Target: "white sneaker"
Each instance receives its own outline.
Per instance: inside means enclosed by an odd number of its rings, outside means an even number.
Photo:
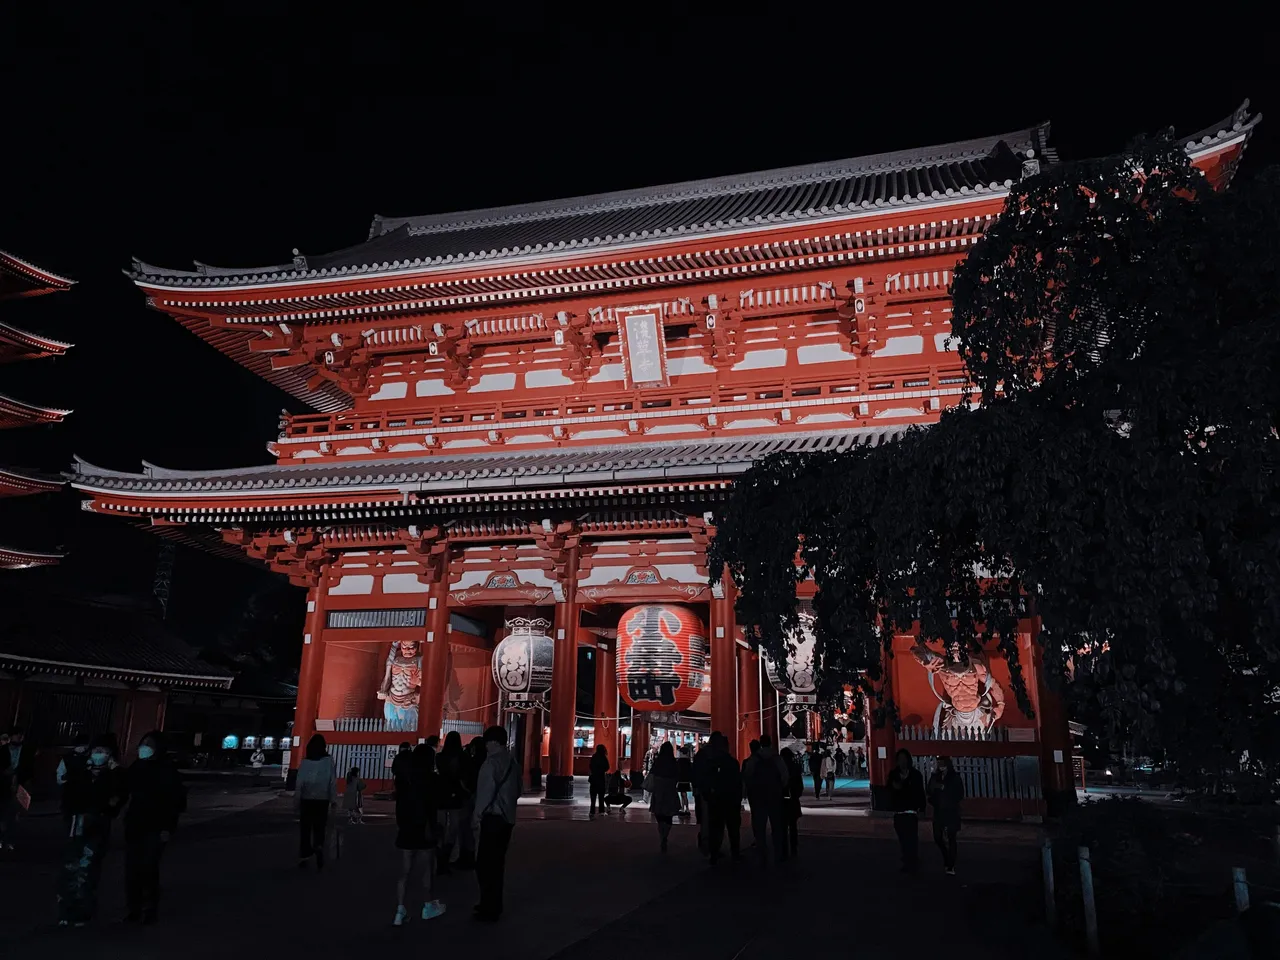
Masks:
[[[421,919],[426,920],[433,919],[442,915],[446,912],[446,905],[437,899],[423,904],[421,915]]]
[[[394,926],[401,926],[408,920],[409,916],[406,906],[400,905],[397,908],[395,917],[393,923]]]

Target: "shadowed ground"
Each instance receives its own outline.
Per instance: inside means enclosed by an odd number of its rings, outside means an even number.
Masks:
[[[523,805],[508,864],[507,913],[499,926],[477,926],[468,918],[476,890],[470,873],[441,878],[437,891],[451,909],[444,918],[392,928],[397,857],[388,806],[372,804],[370,823],[344,830],[343,857],[318,875],[294,866],[295,829],[289,800],[274,799],[184,827],[166,856],[161,924],[144,930],[121,925],[123,853],[114,849],[105,867],[98,923],[81,931],[55,930],[53,890],[62,825],[58,817],[31,818],[23,824],[24,846],[0,861],[0,954],[49,958],[94,955],[197,958],[265,955],[268,951],[321,956],[416,953],[440,948],[516,952],[525,960],[590,958],[655,950],[665,960],[741,960],[798,956],[813,948],[822,956],[878,958],[946,955],[947,959],[1052,956],[1034,919],[1039,906],[1038,857],[1032,829],[978,824],[962,836],[960,877],[944,877],[935,849],[922,842],[924,868],[916,878],[899,875],[891,823],[874,817],[805,816],[800,859],[764,869],[755,860],[709,868],[696,852],[694,826],[677,826],[669,855],[658,853],[656,832],[644,811],[587,822],[584,809]],[[805,939],[821,929],[820,944]]]

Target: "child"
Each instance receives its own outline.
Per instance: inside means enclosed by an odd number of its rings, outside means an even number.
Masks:
[[[363,824],[363,793],[366,787],[365,782],[360,779],[360,770],[359,766],[354,766],[347,772],[344,796],[344,808],[347,813],[349,824]]]

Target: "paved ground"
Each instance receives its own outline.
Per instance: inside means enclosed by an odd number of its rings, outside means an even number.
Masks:
[[[275,798],[216,816],[205,798],[167,854],[162,921],[155,928],[137,929],[114,922],[123,913],[120,880],[123,856],[114,850],[104,871],[100,922],[83,931],[54,930],[53,886],[62,824],[57,816],[27,820],[23,848],[0,861],[0,956],[129,956],[134,958],[256,956],[278,951],[322,957],[464,948],[490,955],[514,950],[524,960],[579,960],[656,951],[664,960],[747,960],[797,956],[814,948],[820,955],[861,958],[934,956],[941,947],[948,959],[1055,956],[1035,922],[1039,891],[1033,830],[980,824],[963,834],[960,877],[944,877],[934,848],[922,845],[926,868],[915,878],[898,874],[891,823],[878,817],[805,816],[799,860],[765,869],[753,861],[709,868],[697,854],[693,826],[677,826],[669,855],[658,853],[655,830],[643,809],[588,822],[583,807],[522,806],[508,867],[508,912],[500,926],[477,926],[468,919],[475,892],[469,873],[440,879],[439,893],[452,909],[443,919],[391,928],[397,855],[386,806],[371,804],[369,824],[344,831],[343,857],[320,874],[299,871],[293,861],[296,829],[288,799]],[[818,922],[821,942],[809,939]]]

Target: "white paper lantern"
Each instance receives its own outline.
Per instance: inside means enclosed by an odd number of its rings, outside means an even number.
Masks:
[[[553,667],[554,641],[546,634],[552,623],[544,618],[515,617],[505,622],[510,633],[495,648],[492,658],[492,673],[496,685],[508,695],[508,700],[514,702],[527,701],[534,702],[543,699],[551,688]]]
[[[789,638],[789,648],[786,662],[782,669],[770,658],[765,658],[766,674],[773,687],[780,692],[808,699],[817,695],[817,676],[815,659],[816,643],[813,615],[805,610],[799,613],[800,630]]]

